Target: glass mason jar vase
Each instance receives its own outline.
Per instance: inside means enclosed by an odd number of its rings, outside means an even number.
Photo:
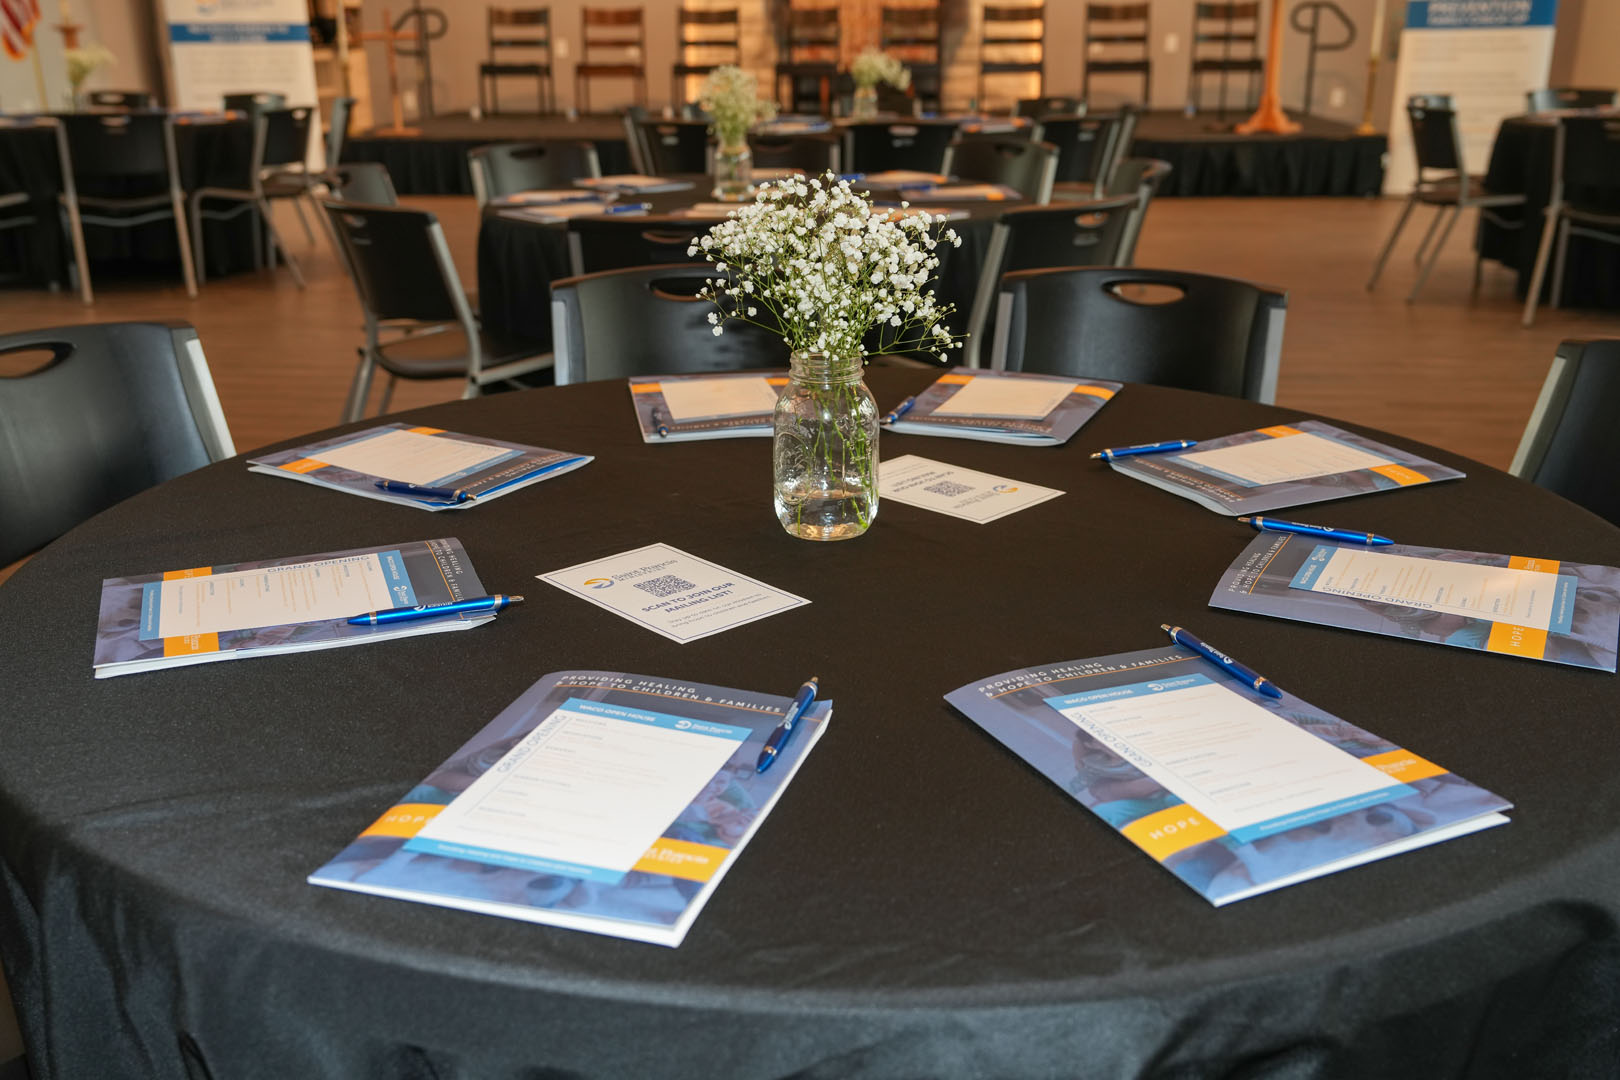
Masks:
[[[745,141],[737,144],[722,144],[716,148],[713,158],[714,185],[711,196],[717,200],[731,202],[745,201],[753,196],[755,189],[751,181],[751,152]]]
[[[878,512],[878,409],[862,378],[862,358],[831,357],[809,351],[792,354],[788,384],[775,406],[773,447],[774,503],[778,519],[789,534],[811,540],[842,540],[862,535]]]
[[[876,86],[857,86],[854,92],[852,102],[852,117],[856,119],[870,119],[876,116],[878,112],[878,94]]]

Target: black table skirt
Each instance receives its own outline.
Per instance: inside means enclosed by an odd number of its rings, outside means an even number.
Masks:
[[[1511,224],[1505,227],[1482,217],[1478,240],[1480,253],[1518,272],[1516,291],[1520,297],[1527,295],[1541,238],[1541,227],[1550,198],[1556,125],[1544,119],[1520,117],[1503,120],[1494,142],[1486,176],[1486,187],[1493,191],[1526,193],[1526,206],[1492,210],[1493,215]],[[1565,267],[1563,301],[1566,306],[1620,309],[1620,245],[1571,235]],[[1615,200],[1620,189],[1620,177],[1615,177],[1613,188],[1603,193],[1569,192],[1571,197],[1599,204]],[[1553,266],[1550,260],[1541,299],[1550,303]]]
[[[396,190],[400,195],[472,195],[473,189],[467,162],[467,152],[499,139],[491,135],[469,137],[393,136],[367,135],[348,139],[343,150],[343,162],[380,162],[386,166]],[[596,147],[601,170],[604,175],[633,173],[627,142],[622,137],[591,140]]]
[[[1304,135],[1278,137],[1265,136],[1194,139],[1159,139],[1138,134],[1131,146],[1132,157],[1167,160],[1173,167],[1159,194],[1173,196],[1377,196],[1381,191],[1387,139],[1382,135],[1333,138]]]
[[[1046,449],[885,434],[884,454],[916,453],[1067,491],[1062,497],[986,526],[887,502],[867,537],[825,546],[787,538],[769,509],[769,443],[746,439],[646,446],[638,440],[622,382],[509,394],[401,414],[415,422],[597,454],[589,467],[471,511],[434,516],[247,472],[238,459],[179,478],[99,516],[42,552],[0,590],[0,950],[37,1077],[995,1077],[1607,1077],[1620,1061],[1620,746],[1616,676],[1208,609],[1209,590],[1251,534],[1239,524],[1087,461],[1088,451],[1175,434],[1207,436],[1301,417],[1291,410],[1150,387],[1129,386],[1066,447]],[[814,671],[838,706],[831,728],[678,950],[310,886],[303,880],[542,673],[595,667],[785,692]],[[1190,626],[1308,699],[1515,801],[1512,824],[1216,910],[951,709],[940,695],[972,679],[1017,667],[1162,645],[1161,621]],[[102,577],[443,535],[459,536],[490,589],[526,591],[530,603],[473,632],[93,681],[89,665]],[[1312,508],[1309,516],[1428,544],[1617,564],[1620,531],[1570,504],[1485,466],[1393,439],[1470,473],[1467,479]],[[660,540],[812,599],[809,606],[683,646],[534,581],[533,575]],[[922,387],[927,372],[873,372],[881,408]]]

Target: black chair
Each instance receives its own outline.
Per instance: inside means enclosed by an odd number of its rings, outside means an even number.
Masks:
[[[1269,404],[1274,401],[1286,310],[1286,292],[1232,279],[1178,271],[1123,268],[1084,268],[1013,272],[1002,277],[993,359],[995,368],[1133,381],[1229,395]],[[1175,292],[1169,301],[1139,294],[1148,288]]]
[[[279,92],[249,92],[231,93],[223,96],[223,106],[225,110],[242,112],[252,115],[266,110],[286,108],[287,104],[286,96]]]
[[[1527,93],[1527,104],[1529,113],[1540,113],[1563,110],[1612,107],[1620,103],[1620,93],[1610,88],[1578,88],[1566,87],[1534,90]]]
[[[236,453],[196,331],[189,324],[152,322],[92,324],[0,334],[0,354],[49,353],[40,364],[21,374],[0,375],[0,430],[5,433],[7,451],[0,455],[0,565],[6,565],[39,548],[103,509],[166,480]]]
[[[481,208],[490,200],[526,190],[569,188],[575,179],[601,177],[599,159],[594,144],[589,142],[555,140],[541,142],[499,143],[477,148],[468,152],[468,161],[477,206]]]
[[[1019,99],[1014,109],[1014,116],[1035,119],[1051,115],[1064,116],[1083,116],[1087,110],[1086,102],[1078,98],[1058,96],[1040,97]]]
[[[575,100],[582,113],[590,113],[589,91],[592,80],[600,78],[619,78],[631,80],[635,87],[635,99],[638,104],[646,105],[646,46],[643,7],[601,8],[582,6],[581,11],[581,54],[575,69]]]
[[[802,8],[788,2],[776,18],[781,31],[778,49],[779,60],[775,70],[775,86],[777,99],[789,113],[801,112],[801,103],[808,102],[807,112],[825,115],[830,111],[833,86],[840,74],[841,25],[838,7]],[[787,87],[785,98],[781,91],[785,79]]]
[[[1165,180],[1174,169],[1169,162],[1156,159],[1129,158],[1121,161],[1106,192],[1107,197],[1135,195],[1137,199],[1136,207],[1129,214],[1125,234],[1122,239],[1115,263],[1122,266],[1133,266],[1135,251],[1147,210]]]
[[[940,111],[943,80],[941,9],[937,1],[926,6],[897,7],[886,4],[881,7],[879,47],[882,51],[901,60],[911,72],[910,96],[926,111]]]
[[[1561,306],[1570,236],[1620,246],[1620,166],[1620,118],[1596,116],[1565,116],[1558,119],[1554,145],[1551,197],[1544,211],[1538,252],[1526,299],[1522,325],[1528,327],[1533,323],[1549,261],[1554,266],[1550,300],[1554,307]],[[1555,233],[1557,246],[1553,253]]]
[[[987,355],[1002,275],[1015,271],[1066,267],[1119,265],[1138,197],[1131,195],[1048,208],[1042,207],[1011,210],[1001,216],[993,228],[969,314],[962,363],[970,367],[981,367]]]
[[[1040,121],[1040,139],[1058,147],[1059,154],[1056,172],[1056,193],[1061,197],[1095,198],[1106,194],[1119,161],[1128,154],[1137,118],[1137,111],[1127,106],[1114,113],[1096,113],[1083,116],[1047,116]]]
[[[819,175],[829,171],[837,174],[842,173],[842,138],[830,132],[778,135],[754,133],[748,139],[755,168],[798,169],[809,175]]]
[[[330,116],[325,145],[326,164],[327,170],[334,169],[340,165],[349,134],[354,107],[358,99],[344,96],[334,99]]]
[[[335,234],[340,238],[353,273],[367,332],[343,417],[346,422],[362,418],[374,371],[379,367],[389,375],[378,412],[386,411],[396,379],[462,379],[464,398],[477,397],[485,386],[551,367],[552,356],[525,343],[500,341],[485,334],[478,324],[436,217],[429,212],[376,206],[363,206],[328,200],[322,203]],[[386,342],[379,338],[384,324],[413,323],[420,331]]]
[[[741,66],[742,60],[739,13],[737,8],[694,10],[681,6],[677,12],[676,60],[671,71],[671,103],[684,103],[689,97],[684,84],[688,78],[707,76],[720,66],[728,64]],[[696,63],[688,58],[695,52],[704,58]]]
[[[696,295],[707,279],[717,276],[711,265],[673,264],[601,272],[559,280],[552,284],[553,337],[556,360],[556,380],[559,385],[650,374],[686,374],[788,366],[789,350],[780,336],[742,322],[728,322],[722,335],[715,337],[707,316],[716,310],[713,303]]]
[[[86,98],[88,105],[94,108],[133,110],[151,109],[153,105],[153,94],[144,91],[102,90],[90,90]]]
[[[343,164],[330,172],[331,189],[329,197],[335,201],[383,206],[394,206],[398,204],[397,194],[385,164],[377,162]]]
[[[66,136],[61,124],[54,117],[36,117],[28,121],[0,126],[0,144],[9,137],[21,140],[49,137],[55,151],[54,169],[24,169],[16,173],[0,167],[0,230],[38,228],[41,215],[53,218],[59,213],[71,247],[70,278],[75,280],[83,302],[92,303],[93,297],[84,244],[77,193]],[[59,283],[53,279],[53,288]]]
[[[490,7],[487,11],[487,60],[479,64],[479,105],[481,112],[492,116],[500,113],[499,80],[511,77],[532,78],[536,81],[537,111],[541,113],[556,112],[556,105],[549,7],[508,8]],[[543,54],[543,60],[530,58],[519,60],[505,59],[515,51]]]
[[[1219,102],[1217,116],[1225,119],[1229,78],[1234,73],[1248,74],[1247,99],[1250,108],[1257,100],[1259,82],[1264,70],[1264,62],[1259,53],[1260,4],[1254,0],[1240,3],[1196,3],[1194,9],[1194,19],[1189,51],[1190,104],[1194,112],[1202,107],[1202,88],[1204,76],[1213,73],[1219,75]]]
[[[58,118],[65,134],[83,224],[108,228],[135,228],[169,217],[174,222],[183,277],[189,297],[197,297],[197,282],[178,163],[172,118],[159,113],[133,113],[121,114],[64,114]],[[88,265],[81,264],[81,275],[88,281]]]
[[[987,75],[1037,76],[1037,96],[1044,94],[1044,70],[1046,17],[1044,3],[1030,4],[986,4],[982,10],[980,53],[977,99],[982,108],[986,101],[985,87]]]
[[[1558,348],[1510,468],[1511,473],[1568,499],[1620,526],[1620,475],[1613,466],[1620,461],[1620,425],[1614,422],[1620,407],[1620,340],[1566,341]]]
[[[955,121],[907,120],[903,121],[883,121],[851,123],[844,126],[845,146],[843,156],[846,169],[866,173],[894,170],[912,170],[934,173],[945,173],[950,149],[958,127]]]
[[[1023,198],[1037,204],[1045,204],[1051,200],[1059,153],[1057,147],[1045,142],[1012,139],[963,141],[959,139],[951,144],[950,174],[963,181],[1000,184],[1018,190]]]
[[[1415,184],[1391,233],[1378,258],[1366,289],[1373,290],[1388,258],[1414,207],[1420,203],[1436,207],[1436,213],[1414,257],[1423,265],[1406,302],[1414,302],[1434,266],[1454,224],[1466,208],[1478,207],[1482,219],[1488,216],[1499,228],[1520,229],[1524,223],[1492,213],[1495,208],[1524,205],[1525,194],[1492,192],[1484,187],[1484,177],[1465,173],[1457,118],[1450,95],[1418,95],[1408,99],[1407,106],[1417,169]],[[1476,294],[1480,283],[1482,255],[1476,255],[1473,288]],[[1448,209],[1452,213],[1437,241],[1430,243]],[[1426,249],[1430,252],[1427,261],[1423,262]]]
[[[270,245],[269,264],[273,266],[278,251],[299,289],[306,286],[301,269],[279,234],[271,209],[271,199],[290,200],[310,245],[315,241],[301,204],[310,194],[310,176],[304,169],[314,109],[307,107],[263,109],[253,116],[254,134],[249,164],[234,187],[208,186],[195,189],[190,196],[192,234],[198,280],[206,280],[202,220],[227,220],[245,212],[257,214]],[[255,267],[264,265],[259,227],[253,231]],[[206,199],[240,204],[229,210],[208,210],[203,207]]]
[[[1088,102],[1091,97],[1090,80],[1094,74],[1111,74],[1140,75],[1142,82],[1141,104],[1146,107],[1151,99],[1151,41],[1150,4],[1144,3],[1087,4],[1084,31],[1085,65],[1082,80],[1082,95]]]
[[[688,262],[704,263],[703,257],[686,254],[695,240],[705,234],[714,222],[679,217],[618,215],[571,218],[567,224],[570,265],[575,276],[609,270]]]
[[[637,136],[643,155],[644,170],[651,175],[704,174],[709,171],[709,124],[703,121],[644,119],[636,122]]]

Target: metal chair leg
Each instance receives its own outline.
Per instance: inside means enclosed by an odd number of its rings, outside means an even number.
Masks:
[[[206,282],[206,263],[203,236],[203,223],[201,209],[201,194],[194,194],[190,200],[190,212],[191,244],[196,273],[200,282]]]
[[[1553,308],[1561,308],[1563,303],[1563,292],[1569,240],[1572,223],[1569,218],[1561,218],[1558,224],[1558,238],[1553,260],[1553,277],[1550,300]]]
[[[71,244],[77,269],[78,281],[82,302],[87,305],[93,303],[93,294],[79,211],[75,201],[69,200],[66,207],[66,213]]]
[[[1558,206],[1554,204],[1548,207],[1544,212],[1537,255],[1527,293],[1521,324],[1527,328],[1533,324],[1538,303],[1560,217],[1557,212]]]
[[[1417,202],[1417,196],[1414,192],[1408,198],[1396,223],[1384,247],[1377,260],[1372,274],[1366,286],[1367,291],[1373,290],[1389,256]]]
[[[1437,262],[1449,234],[1462,212],[1462,206],[1456,206],[1435,243],[1407,299],[1408,304],[1414,302]]]
[[[390,406],[392,396],[398,378],[390,373],[387,381],[384,386],[378,409],[378,416],[387,413]]]
[[[198,295],[198,274],[192,258],[192,242],[188,233],[184,195],[177,191],[171,191],[171,209],[175,224],[184,280],[189,297],[195,299]]]
[[[1441,220],[1445,215],[1447,207],[1443,205],[1439,207],[1423,237],[1414,255],[1414,264],[1420,265],[1423,261],[1429,245]]]
[[[295,196],[288,200],[293,206],[298,220],[306,239],[307,246],[314,247],[316,242],[313,232],[306,217],[302,204],[302,196]]]
[[[279,252],[280,256],[284,260],[297,287],[301,289],[305,288],[305,281],[297,261],[288,248],[274,223],[268,200],[260,199],[258,204],[265,221],[271,241],[270,247],[271,267],[273,272],[275,255]]]
[[[342,422],[354,422],[363,416],[365,403],[369,395],[371,382],[375,366],[375,359],[366,348],[357,349],[360,358],[344,408]]]

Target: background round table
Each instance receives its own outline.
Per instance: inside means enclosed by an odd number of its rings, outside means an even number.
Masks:
[[[1088,461],[1092,449],[1176,436],[1207,437],[1301,417],[1290,410],[1162,388],[1129,385],[1064,447],[1039,448],[884,434],[884,456],[913,453],[1065,490],[1064,496],[984,526],[889,502],[866,537],[825,546],[788,538],[770,512],[768,443],[754,438],[644,446],[622,382],[520,392],[412,411],[412,421],[598,455],[588,467],[466,512],[433,515],[250,473],[235,459],[171,481],[90,521],[37,556],[0,590],[0,947],[37,1077],[635,1077],[1608,1076],[1620,1060],[1620,783],[1616,676],[1208,609],[1216,579],[1252,536],[1246,527]],[[599,668],[787,693],[813,672],[837,706],[831,727],[678,950],[307,885],[304,880],[543,673]],[[943,702],[941,695],[971,680],[1028,665],[1162,646],[1161,621],[1189,626],[1302,697],[1514,801],[1509,825],[1215,909]],[[490,589],[526,592],[531,602],[470,633],[93,680],[90,661],[102,577],[454,535]],[[1312,508],[1306,516],[1417,543],[1620,564],[1620,531],[1562,500],[1492,469],[1418,446],[1468,478]],[[660,540],[811,599],[812,604],[681,646],[532,579],[534,575]],[[869,379],[883,408],[927,384],[928,372],[875,370]]]

